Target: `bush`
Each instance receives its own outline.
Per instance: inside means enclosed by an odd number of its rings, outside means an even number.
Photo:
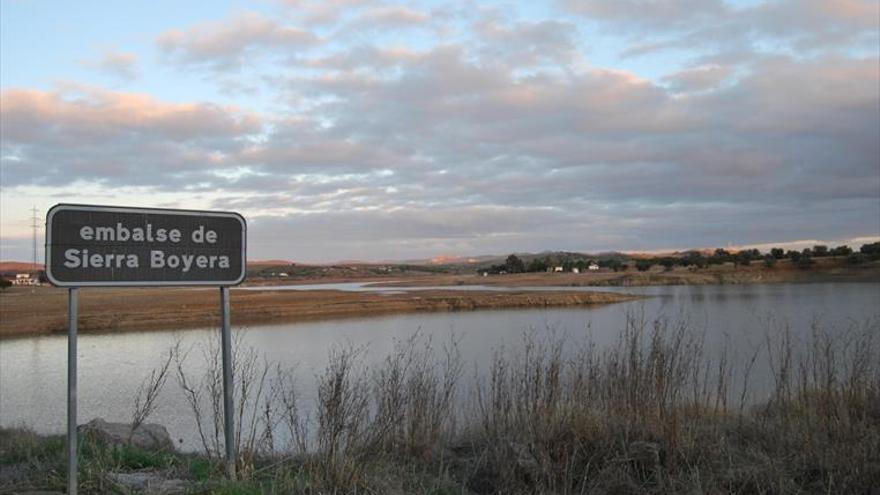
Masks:
[[[611,258],[612,259],[600,260],[598,263],[599,266],[605,268],[609,268],[616,272],[626,269],[626,265],[622,263],[619,259]]]
[[[865,254],[859,253],[852,253],[847,256],[847,261],[849,264],[856,265],[866,262],[868,258]]]
[[[871,259],[880,259],[880,242],[873,242],[875,243],[865,244],[861,246],[860,251],[863,254],[867,256]]]
[[[849,246],[845,245],[840,245],[842,246],[838,246],[831,250],[831,256],[847,256],[853,253],[853,250]]]
[[[797,262],[798,268],[805,269],[809,269],[815,262],[809,254],[803,254]]]
[[[642,271],[643,272],[648,270],[652,267],[654,263],[652,261],[648,260],[639,260],[637,261],[636,262],[636,267],[638,271]]]

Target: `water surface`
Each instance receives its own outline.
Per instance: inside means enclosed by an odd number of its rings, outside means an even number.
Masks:
[[[314,396],[313,377],[326,367],[328,350],[339,345],[365,346],[364,365],[375,365],[393,349],[394,343],[418,333],[439,345],[455,336],[469,375],[488,361],[495,349],[516,350],[525,332],[540,336],[553,334],[571,343],[569,350],[591,338],[600,347],[616,341],[628,314],[643,314],[646,319],[663,318],[689,321],[692,328],[704,335],[707,352],[711,353],[728,344],[735,357],[744,358],[765,341],[767,330],[788,325],[796,336],[806,337],[815,322],[838,333],[880,318],[880,283],[819,283],[808,284],[624,287],[602,287],[597,290],[642,294],[651,298],[599,307],[497,310],[441,313],[417,313],[341,320],[258,326],[242,329],[244,341],[270,360],[286,367],[296,366],[298,380],[307,402]],[[79,422],[99,416],[111,421],[128,421],[138,385],[175,342],[192,351],[188,364],[195,375],[205,370],[200,350],[219,330],[207,329],[79,336]],[[0,341],[0,426],[24,425],[41,432],[62,432],[65,426],[67,341],[65,336],[43,336]],[[162,394],[160,404],[150,420],[164,424],[186,449],[195,447],[197,436],[176,381],[172,376]]]

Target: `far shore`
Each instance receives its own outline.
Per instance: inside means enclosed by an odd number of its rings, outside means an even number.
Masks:
[[[810,269],[801,269],[787,260],[780,260],[774,267],[767,267],[761,262],[753,262],[747,266],[730,263],[695,269],[677,266],[667,271],[658,265],[647,271],[639,271],[632,268],[617,272],[606,269],[579,273],[549,273],[489,274],[485,276],[476,271],[424,274],[410,272],[382,277],[367,274],[354,268],[339,266],[328,268],[325,275],[313,273],[306,277],[268,278],[250,278],[247,285],[280,285],[357,282],[376,283],[390,287],[480,285],[506,287],[615,287],[681,285],[705,285],[832,282],[880,282],[880,260],[856,265],[848,264],[844,258],[817,258]]]

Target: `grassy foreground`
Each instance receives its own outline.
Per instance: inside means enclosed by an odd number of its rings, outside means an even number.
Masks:
[[[186,481],[182,493],[377,493],[491,494],[512,493],[876,493],[880,484],[880,356],[876,343],[880,322],[875,320],[842,333],[815,328],[807,342],[795,342],[788,330],[768,335],[763,347],[739,362],[724,350],[705,350],[700,337],[681,325],[630,319],[616,346],[601,351],[589,345],[572,352],[560,339],[527,337],[520,352],[497,351],[486,371],[464,381],[467,367],[458,357],[454,340],[442,347],[418,338],[404,342],[380,365],[368,370],[360,362],[361,349],[333,349],[325,372],[317,376],[317,395],[312,402],[301,399],[292,374],[262,361],[254,352],[238,347],[236,360],[239,481],[225,480],[221,469],[222,435],[218,435],[216,368],[197,377],[187,369],[186,352],[177,349],[165,369],[187,396],[203,443],[200,454],[181,454],[83,444],[80,476],[83,493],[122,493],[112,477],[119,472],[151,472]],[[0,492],[32,488],[61,490],[64,485],[64,438],[38,436],[23,430],[0,431]],[[751,388],[769,379],[773,391],[753,404]],[[754,376],[755,363],[767,359],[772,376]],[[160,372],[144,383],[161,388]],[[308,415],[303,413],[306,403],[314,407]]]

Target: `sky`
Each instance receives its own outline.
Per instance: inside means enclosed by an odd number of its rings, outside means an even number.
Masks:
[[[420,1],[400,3],[360,0],[69,2],[6,0],[0,5],[0,260],[31,259],[31,207],[38,210],[38,224],[54,203],[74,203],[238,211],[248,219],[248,258],[318,262],[403,259],[560,250],[595,252],[610,250],[653,251],[701,247],[870,242],[880,237],[880,1],[871,0],[566,0],[543,2]]]

